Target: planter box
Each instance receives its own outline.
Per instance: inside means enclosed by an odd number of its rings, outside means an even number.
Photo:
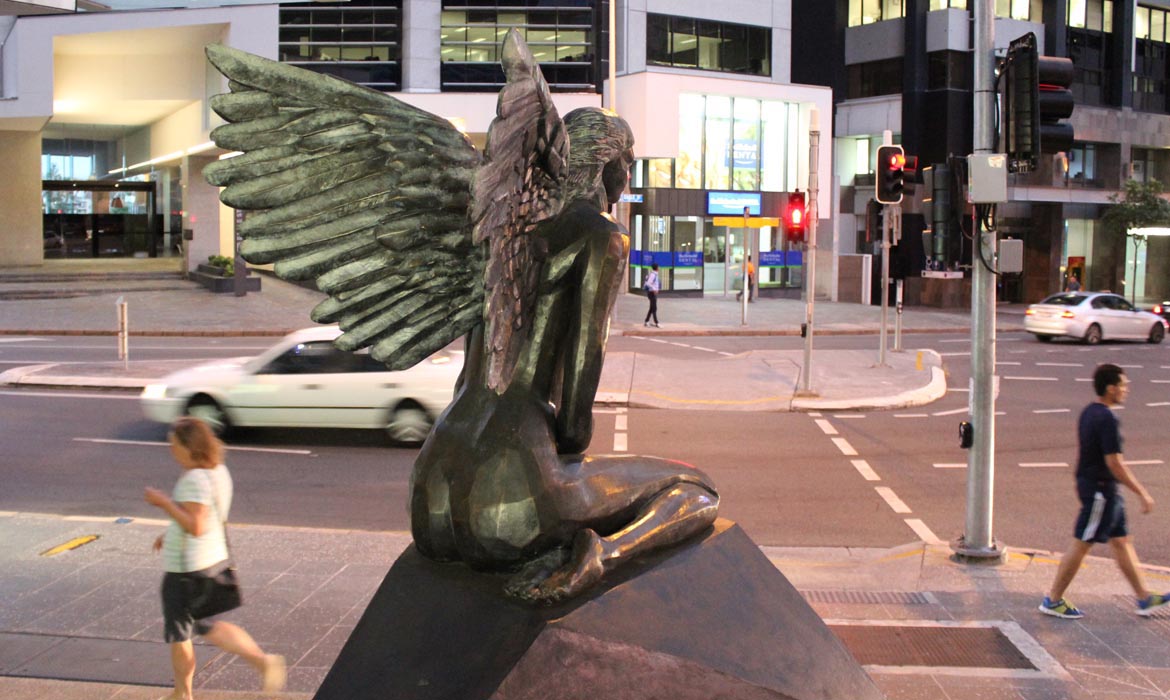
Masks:
[[[205,288],[214,293],[233,293],[235,289],[235,281],[234,277],[222,275],[222,268],[201,264],[196,269],[190,273],[190,278],[202,284]],[[258,292],[261,288],[261,281],[259,276],[249,274],[244,280],[244,291],[249,292]]]

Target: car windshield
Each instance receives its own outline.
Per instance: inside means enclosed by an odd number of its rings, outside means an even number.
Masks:
[[[1076,306],[1082,303],[1085,299],[1087,295],[1076,293],[1061,293],[1052,295],[1045,299],[1040,303],[1049,305],[1072,306]]]

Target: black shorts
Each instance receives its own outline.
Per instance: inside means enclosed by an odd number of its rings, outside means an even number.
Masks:
[[[1082,506],[1076,522],[1074,536],[1080,541],[1103,543],[1110,539],[1127,536],[1126,518],[1123,497],[1117,489],[1105,489],[1103,490],[1080,490],[1079,494]]]
[[[189,607],[189,602],[194,589],[184,573],[165,572],[161,585],[161,595],[164,620],[164,638],[167,643],[183,642],[189,640],[195,635],[204,636],[215,623],[214,617],[197,620],[192,617]]]

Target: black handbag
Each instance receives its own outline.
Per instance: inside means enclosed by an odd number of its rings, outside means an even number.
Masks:
[[[221,614],[240,607],[243,603],[242,594],[239,584],[236,567],[229,561],[222,566],[218,566],[205,570],[183,574],[189,588],[188,609],[194,619],[202,619]]]
[[[225,519],[220,519],[228,552],[228,559],[207,569],[184,573],[183,577],[188,589],[188,610],[194,619],[202,619],[221,614],[240,607],[244,602],[238,578],[238,573],[231,556],[230,540],[228,539]],[[212,483],[213,504],[217,517],[220,512],[215,497],[215,485]]]

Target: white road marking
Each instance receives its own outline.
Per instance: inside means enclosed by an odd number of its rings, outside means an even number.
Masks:
[[[624,414],[615,416],[615,431],[626,431],[628,422],[628,416]]]
[[[1151,383],[1158,384],[1170,384],[1170,380],[1151,380],[1150,379]]]
[[[827,435],[836,435],[839,433],[832,424],[827,419],[816,419],[815,422],[818,427]]]
[[[0,391],[0,395],[11,396],[49,397],[60,398],[92,398],[105,399],[138,400],[139,396],[138,393],[129,394],[113,393],[86,393],[52,392],[16,391]]]
[[[858,455],[857,451],[853,448],[845,438],[837,437],[833,437],[831,440],[845,456],[856,456]]]
[[[642,338],[645,340],[649,342],[651,342],[663,344],[669,344],[669,341],[653,338]]]
[[[734,355],[733,353],[724,351],[718,351],[718,354],[729,357]]]
[[[1080,382],[1088,382],[1092,381],[1091,378],[1077,378],[1073,381]]]
[[[1032,381],[1058,381],[1058,379],[1054,377],[1045,377],[1023,376],[1004,376],[1003,378],[1007,380]]]
[[[833,418],[842,419],[863,419],[867,416],[865,414],[855,413],[851,413],[847,414],[834,414]]]
[[[1043,362],[1037,362],[1036,365],[1038,366],[1051,367],[1084,367],[1083,363],[1065,363]]]
[[[936,463],[931,466],[940,469],[964,469],[968,467],[968,463]]]
[[[1170,406],[1170,402],[1155,402],[1151,403],[1145,404],[1150,407]]]
[[[970,408],[964,407],[962,408],[949,410],[945,411],[935,412],[931,415],[936,416],[943,416],[959,414],[968,412]]]
[[[817,418],[822,416],[822,413],[818,412],[810,412],[807,414],[811,417]]]
[[[16,338],[0,338],[0,343],[10,343],[33,342],[46,342],[48,338],[30,337],[20,337]]]
[[[999,366],[1000,365],[1019,366],[1023,363],[1014,361],[995,361],[995,365]]]
[[[894,417],[897,418],[923,418],[928,417],[929,414],[923,413],[914,413],[910,414],[895,414]]]
[[[1064,408],[1060,409],[1045,409],[1033,410],[1032,412],[1036,414],[1068,413],[1072,410],[1071,409]]]
[[[859,460],[851,460],[852,464],[866,481],[880,481],[881,479],[865,460],[857,459]]]
[[[903,520],[919,537],[925,543],[931,545],[940,545],[945,543],[936,536],[922,520],[913,518],[907,518]]]
[[[1134,365],[1120,364],[1117,366],[1126,369],[1143,369],[1143,365]]]
[[[1027,463],[1019,463],[1019,467],[1024,468],[1067,468],[1069,463],[1061,462],[1029,462]]]
[[[951,353],[938,353],[942,357],[951,357],[970,356],[972,352],[955,352]]]
[[[940,343],[970,343],[970,339],[969,338],[965,339],[944,339],[937,341]]]
[[[706,352],[717,352],[713,349],[704,347],[697,346],[693,346],[692,345],[693,349]]]
[[[627,435],[625,432],[614,433],[614,452],[624,452],[628,450]]]
[[[689,349],[693,347],[692,346],[688,344],[681,343],[675,342],[670,342],[671,345],[675,346]]]
[[[169,443],[162,441],[144,441],[113,439],[73,437],[73,441],[103,444],[147,446],[158,446],[169,447]],[[313,455],[312,450],[303,450],[275,448],[242,447],[229,445],[225,448],[232,451],[241,451],[284,454],[307,455]]]
[[[1163,460],[1128,460],[1124,460],[1126,465],[1148,466],[1153,465],[1158,465],[1165,464]]]
[[[948,387],[947,390],[949,392],[970,392],[970,389],[966,387],[958,388],[952,388]]]
[[[895,512],[901,514],[913,512],[894,492],[890,487],[875,487],[875,490]]]

